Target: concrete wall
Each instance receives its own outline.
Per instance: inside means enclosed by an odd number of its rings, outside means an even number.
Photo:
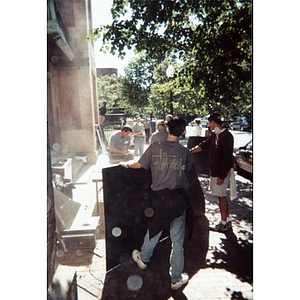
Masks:
[[[52,184],[52,178],[51,161],[49,143],[49,139],[47,135],[47,287],[49,287],[55,271],[56,243],[57,240],[56,235],[56,224],[54,204],[54,196]]]

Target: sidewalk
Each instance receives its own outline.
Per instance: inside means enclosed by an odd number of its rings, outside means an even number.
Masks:
[[[104,219],[102,191],[99,193],[100,207],[100,229],[96,246],[94,252],[83,250],[79,254],[71,250],[59,259],[60,274],[68,274],[77,271],[78,299],[82,300],[97,299],[136,299],[147,300],[184,299],[195,300],[200,299],[205,300],[228,299],[252,299],[253,280],[252,275],[252,267],[253,263],[252,256],[253,251],[252,222],[252,183],[240,176],[236,176],[237,182],[238,198],[230,202],[230,207],[233,229],[225,234],[210,230],[210,226],[219,219],[218,203],[216,197],[212,196],[208,190],[209,178],[199,177],[206,201],[206,216],[196,220],[194,233],[190,241],[185,247],[185,270],[190,276],[189,283],[178,291],[171,291],[170,286],[170,279],[168,273],[169,264],[168,260],[170,249],[170,238],[163,240],[156,248],[151,262],[146,270],[140,270],[130,258],[130,254],[125,258],[123,263],[113,269],[106,271]],[[87,181],[76,185],[73,195],[74,200],[84,204],[85,210],[92,213],[96,197],[95,184],[91,180],[96,177],[101,177],[101,168],[114,166],[108,162],[107,155],[102,154]],[[141,278],[143,284],[137,292],[130,292],[127,287],[127,281],[136,278]]]

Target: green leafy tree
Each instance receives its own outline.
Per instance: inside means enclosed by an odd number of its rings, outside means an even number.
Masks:
[[[190,46],[190,50],[186,49],[186,53],[182,54],[186,59],[185,70],[187,74],[192,74],[194,87],[204,87],[204,96],[207,102],[208,107],[215,110],[226,111],[240,111],[252,103],[252,36],[251,1],[214,1],[212,5],[208,5],[203,8],[202,12],[197,14],[199,22],[197,26],[195,26],[194,33],[197,38],[191,41]],[[188,58],[193,58],[189,61],[188,62]]]
[[[97,81],[98,101],[106,101],[108,107],[111,107],[118,102],[121,98],[121,78],[115,76],[111,76],[105,75],[107,76],[98,76]]]
[[[152,83],[153,79],[152,79],[154,68],[154,63],[150,60],[146,59],[141,53],[137,58],[133,59],[125,69],[125,76],[121,79],[122,85],[122,96],[124,101],[126,101],[127,105],[134,109],[139,113],[146,113],[147,109],[146,109],[149,105],[150,87]]]
[[[213,1],[209,0],[176,0],[170,1],[162,0],[152,1],[130,0],[114,0],[112,10],[113,21],[111,25],[95,29],[93,33],[89,38],[96,39],[102,36],[103,50],[109,49],[112,54],[118,53],[121,57],[125,55],[126,48],[134,48],[137,52],[144,51],[144,55],[150,60],[163,61],[174,57],[182,63],[181,68],[177,75],[180,80],[178,84],[188,96],[181,99],[182,103],[194,107],[204,106],[205,110],[236,111],[240,111],[252,105],[252,1],[236,0]],[[187,99],[191,99],[188,103],[184,103]],[[179,95],[174,93],[175,98]]]

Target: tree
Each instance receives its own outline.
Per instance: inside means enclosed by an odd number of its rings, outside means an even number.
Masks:
[[[148,60],[141,54],[137,58],[133,59],[125,69],[125,76],[122,80],[122,96],[124,101],[130,106],[140,113],[144,110],[149,106],[150,87],[153,81],[154,61]]]
[[[157,113],[170,113],[170,101],[171,101],[170,97],[172,92],[172,103],[175,115],[186,114],[206,114],[206,112],[196,100],[200,97],[197,93],[196,89],[191,89],[188,78],[182,75],[182,70],[181,66],[177,64],[175,60],[171,61],[165,59],[164,61],[157,65],[154,71],[153,76],[153,83],[151,86],[150,105],[155,108],[157,108],[153,110]],[[166,71],[170,64],[174,67],[174,78],[167,78]]]
[[[134,60],[132,60],[125,70],[125,76],[99,76],[97,79],[98,101],[106,101],[109,109],[116,106],[122,109],[126,115],[134,116],[142,113],[146,113],[150,114],[152,110],[149,107],[149,102],[150,86],[151,84],[154,65],[152,66],[142,56]]]
[[[218,109],[222,111],[240,110],[244,107],[251,105],[252,99],[252,1],[236,0],[213,1],[209,0],[174,0],[170,1],[164,0],[151,1],[141,0],[114,0],[112,10],[113,21],[111,25],[95,29],[90,38],[98,38],[102,33],[103,49],[110,49],[111,53],[118,53],[121,57],[125,55],[124,49],[134,47],[137,52],[142,51],[147,59],[162,62],[167,58],[180,60],[182,64],[180,74],[185,86],[189,86],[196,94],[195,105],[204,105],[207,110]],[[127,14],[130,18],[123,17]]]
[[[203,86],[205,89],[204,97],[207,99],[209,107],[217,108],[221,111],[238,111],[243,107],[252,103],[252,36],[251,1],[240,2],[236,1],[218,1],[211,5],[206,6],[203,12],[204,16],[194,30],[195,34],[198,38],[190,44],[190,51],[187,49],[186,57],[192,57],[192,63],[188,62],[185,69],[188,74],[192,74],[194,87]],[[201,41],[199,44],[197,39]]]
[[[121,87],[120,80],[122,79],[115,76],[110,76],[106,75],[104,76],[98,76],[97,81],[98,101],[106,101],[109,108],[109,106],[111,107],[121,99]]]

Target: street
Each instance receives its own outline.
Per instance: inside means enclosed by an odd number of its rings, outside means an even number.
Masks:
[[[234,150],[236,150],[240,147],[246,145],[252,138],[252,132],[239,131],[229,130],[233,135],[234,139]],[[186,138],[188,139],[189,136],[192,136],[193,131],[194,127],[190,126],[187,126],[186,129]],[[205,132],[207,129],[205,126],[202,130],[202,136],[205,136]]]

